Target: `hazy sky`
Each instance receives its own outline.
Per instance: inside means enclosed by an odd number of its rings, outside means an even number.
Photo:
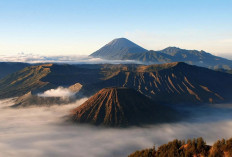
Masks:
[[[70,55],[68,54],[85,55],[90,54],[113,39],[120,37],[125,37],[131,40],[147,49],[159,50],[169,46],[177,46],[182,48],[191,49],[204,50],[217,55],[225,54],[230,55],[232,52],[232,0],[126,0],[31,0],[0,0],[0,55],[5,54],[16,54],[20,52],[50,55]]]

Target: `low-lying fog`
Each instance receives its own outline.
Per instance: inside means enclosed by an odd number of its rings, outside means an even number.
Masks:
[[[63,106],[42,107],[32,108],[24,108],[18,109],[8,108],[8,106],[12,105],[12,100],[0,100],[0,156],[7,157],[13,156],[22,157],[34,157],[41,156],[62,157],[66,156],[71,157],[87,157],[120,156],[118,157],[126,156],[138,149],[151,147],[155,144],[157,146],[168,142],[176,138],[181,139],[187,139],[201,136],[210,144],[221,138],[228,138],[232,137],[232,113],[231,108],[217,108],[210,110],[207,108],[195,108],[193,113],[188,113],[191,109],[187,109],[183,112],[196,116],[185,122],[181,122],[172,124],[166,124],[155,126],[151,126],[144,128],[112,129],[108,129],[79,125],[73,125],[64,123],[64,116],[68,114],[70,110],[78,105],[83,103],[86,99],[79,100],[76,103]]]
[[[58,63],[77,64],[104,64],[102,63],[111,64],[141,64],[143,63],[138,61],[132,60],[110,60],[98,58],[94,58],[86,55],[70,55],[64,56],[60,55],[56,56],[46,56],[35,54],[21,53],[19,53],[15,55],[7,54],[1,55],[0,53],[0,61],[3,62],[16,62],[35,63]]]

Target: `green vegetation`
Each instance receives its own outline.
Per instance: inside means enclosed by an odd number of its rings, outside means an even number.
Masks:
[[[176,139],[171,142],[167,144],[161,145],[156,151],[155,147],[154,147],[150,149],[146,149],[139,151],[137,151],[128,156],[129,157],[180,157],[231,157],[232,155],[232,138],[227,140],[223,139],[218,141],[212,146],[207,145],[205,141],[201,137],[199,138],[190,140],[190,139],[185,142],[185,140],[181,141]]]

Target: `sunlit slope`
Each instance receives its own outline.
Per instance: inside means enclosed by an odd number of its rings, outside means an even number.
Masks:
[[[41,81],[41,79],[48,75],[51,71],[50,70],[50,66],[51,68],[52,64],[46,64],[44,65],[27,67],[20,71],[7,76],[1,80],[0,81],[0,98],[2,98],[13,97],[22,95],[32,90],[34,90],[42,88],[50,88],[54,86],[48,82]]]
[[[59,86],[67,87],[76,83],[80,83],[82,86],[80,93],[85,96],[91,96],[103,88],[108,87],[125,87],[132,88],[151,98],[156,102],[169,103],[211,103],[226,102],[231,100],[232,78],[231,74],[216,71],[205,68],[194,66],[181,62],[175,62],[171,63],[147,65],[125,64],[112,65],[110,64],[86,65],[48,64],[28,67],[20,71],[6,77],[0,81],[0,97],[4,98],[8,97],[21,96],[31,91],[34,93],[43,91],[47,89],[55,88]]]
[[[232,88],[232,75],[220,72],[218,72],[205,68],[194,66],[189,65],[181,62],[176,62],[174,63],[170,63],[157,65],[153,65],[145,66],[141,65],[131,69],[126,66],[124,68],[118,67],[118,70],[114,69],[114,73],[109,77],[105,80],[96,83],[89,86],[86,86],[82,89],[84,93],[88,94],[89,92],[90,95],[101,88],[113,86],[126,87],[133,88],[148,96],[154,100],[159,102],[170,103],[194,103],[198,102],[203,103],[209,103],[222,102],[228,100],[230,97],[230,91]]]
[[[73,66],[75,65],[59,64],[41,64],[43,65],[39,65],[27,67],[20,71],[7,76],[1,80],[0,81],[0,98],[6,98],[10,97],[21,96],[27,93],[32,91],[32,93],[42,92],[42,91],[60,86],[68,87],[69,86],[79,82],[82,84],[90,83],[99,79],[99,77],[100,73],[98,69],[86,69],[81,67]]]
[[[168,107],[154,103],[152,100],[138,92],[133,89],[123,88],[118,88],[112,87],[114,88],[105,88],[96,93],[95,95],[88,99],[85,103],[73,110],[71,115],[72,119],[76,122],[83,123],[88,123],[96,125],[112,126],[116,127],[136,125],[151,124],[156,123],[177,121],[179,118],[178,113],[169,107]]]

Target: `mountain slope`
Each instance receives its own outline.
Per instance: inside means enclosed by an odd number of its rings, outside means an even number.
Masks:
[[[10,74],[18,71],[26,67],[30,66],[31,65],[27,63],[13,62],[0,62],[0,79]]]
[[[50,66],[51,68],[52,64],[46,64],[44,65],[27,67],[20,71],[7,76],[1,80],[0,81],[0,98],[5,98],[19,96],[23,95],[32,90],[34,90],[42,88],[47,88],[56,87],[48,82],[45,82],[41,81],[41,79],[50,73]]]
[[[62,95],[62,97],[56,96],[41,96],[41,94],[34,94],[31,92],[29,92],[22,96],[16,99],[15,104],[11,107],[19,107],[36,106],[50,106],[56,104],[56,105],[67,104],[73,102],[75,102],[76,98],[76,96],[75,94],[81,89],[82,85],[78,83],[77,83],[66,89],[72,92],[72,95]]]
[[[126,126],[147,124],[154,123],[168,122],[177,120],[178,114],[173,110],[171,108],[160,105],[158,105],[153,102],[147,97],[136,91],[132,89],[124,88],[106,88],[101,90],[93,96],[86,101],[85,103],[73,110],[71,115],[72,119],[76,122],[83,123],[90,123],[95,125],[116,126]]]
[[[102,88],[115,86],[132,88],[148,96],[157,102],[168,103],[214,103],[226,101],[229,101],[230,97],[230,91],[232,88],[232,75],[226,73],[218,72],[205,68],[194,66],[179,62],[169,63],[158,65],[152,65],[146,66],[140,65],[133,69],[130,69],[125,65],[124,69],[120,69],[116,70],[111,76],[106,79],[96,83],[89,85],[84,86],[81,91],[86,95],[90,95],[94,93]]]
[[[1,80],[0,81],[0,98],[7,98],[12,97],[21,96],[29,92],[35,93],[42,92],[49,89],[56,88],[59,86],[63,86],[66,87],[72,85],[76,83],[84,84],[91,83],[97,80],[98,80],[101,75],[99,71],[101,69],[93,69],[92,70],[92,66],[86,66],[91,68],[86,69],[81,66],[70,65],[64,64],[41,64],[43,65],[39,65],[27,67],[20,71],[14,73],[5,77]]]
[[[169,55],[173,57],[172,61],[177,62],[187,62],[187,63],[210,68],[216,69],[221,67],[225,69],[229,69],[232,68],[232,61],[221,57],[215,56],[211,54],[204,51],[190,50],[181,49],[176,47],[169,47],[159,52]]]
[[[103,47],[90,55],[90,56],[94,57],[110,59],[121,59],[123,56],[128,54],[130,53],[134,54],[133,53],[143,52],[147,51],[147,50],[141,47],[125,38],[119,38],[115,39]]]
[[[168,47],[162,50],[158,51],[152,51],[154,50],[149,51],[124,38],[118,38],[120,39],[115,39],[97,51],[91,54],[90,56],[95,57],[108,59],[113,60],[131,60],[140,61],[144,63],[145,64],[151,64],[177,62],[185,62],[189,64],[201,66],[213,69],[224,69],[228,70],[232,69],[232,61],[221,57],[215,56],[211,54],[204,51],[190,50],[182,49],[175,47]]]
[[[172,62],[173,58],[173,57],[167,54],[161,53],[154,51],[150,50],[152,51],[148,51],[141,53],[136,53],[124,55],[122,58],[122,60],[135,60],[143,62],[147,64],[161,63],[165,63]]]
[[[29,92],[36,93],[50,89],[59,87],[57,86],[67,87],[76,83],[80,83],[83,87],[79,92],[86,96],[91,96],[101,89],[107,87],[125,87],[132,88],[151,98],[156,102],[176,104],[177,103],[212,103],[227,102],[231,100],[232,78],[231,74],[216,71],[205,68],[194,66],[181,62],[175,62],[173,63],[146,65],[127,64],[125,65],[121,64],[115,65],[106,64],[98,65],[68,65],[64,64],[60,65],[54,64],[41,65],[28,67],[20,71],[10,75],[0,80],[0,98],[5,98],[10,97],[21,96]]]
[[[189,64],[196,65],[213,69],[220,69],[218,68],[225,69],[232,69],[232,61],[221,57],[215,56],[211,54],[204,51],[190,50],[181,49],[176,47],[169,47],[165,49],[160,51],[147,51],[142,53],[130,54],[125,55],[121,58],[124,60],[135,60],[143,62],[147,64],[161,63],[180,62],[185,62]]]

